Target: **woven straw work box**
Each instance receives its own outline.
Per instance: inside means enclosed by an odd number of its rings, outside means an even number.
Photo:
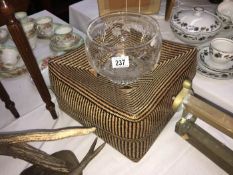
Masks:
[[[96,134],[123,154],[130,159],[134,161],[138,161],[143,157],[173,114],[171,107],[172,103],[172,97],[177,95],[182,87],[182,82],[186,79],[193,79],[196,72],[196,50],[192,47],[166,41],[163,42],[160,61],[155,70],[151,73],[146,75],[138,81],[127,87],[123,87],[112,83],[102,76],[95,76],[88,63],[85,52],[84,45],[76,50],[55,58],[50,61],[49,66],[50,77],[53,90],[56,96],[61,109],[82,124],[88,126],[95,126],[97,129]]]

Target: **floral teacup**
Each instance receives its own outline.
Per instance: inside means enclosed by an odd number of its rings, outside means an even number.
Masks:
[[[18,11],[20,12],[16,12],[15,15],[16,19],[20,21],[21,22],[26,22],[28,17],[26,12],[22,11]]]
[[[58,42],[57,43],[56,42],[57,46],[62,47],[68,47],[72,45],[75,41],[75,38],[73,34],[73,28],[71,26],[67,25],[62,25],[58,27],[57,27],[54,32],[54,36]]]
[[[217,66],[214,67],[228,67],[228,65],[232,66],[229,63],[233,62],[233,41],[231,39],[223,38],[216,38],[211,41],[209,49],[210,57],[211,61]]]
[[[45,16],[41,17],[37,19],[36,18],[37,33],[38,37],[43,38],[47,37],[51,37],[53,34],[53,18],[49,16]]]
[[[5,69],[13,69],[16,65],[20,57],[20,56],[16,48],[14,47],[12,47],[8,46],[10,47],[4,46],[6,47],[0,47],[0,61]]]

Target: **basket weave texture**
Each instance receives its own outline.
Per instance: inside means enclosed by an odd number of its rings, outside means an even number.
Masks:
[[[93,74],[93,71],[88,62],[86,57],[84,45],[79,48],[64,55],[56,57],[50,60],[49,67],[50,78],[53,90],[56,96],[61,109],[77,121],[86,126],[92,126],[97,127],[96,134],[123,154],[130,159],[134,161],[139,161],[146,153],[174,113],[171,108],[172,104],[172,97],[176,96],[181,89],[183,81],[186,79],[192,80],[196,72],[196,58],[197,50],[193,47],[163,40],[160,60],[154,71],[140,78],[137,82],[133,83],[126,87],[113,83],[104,77]]]

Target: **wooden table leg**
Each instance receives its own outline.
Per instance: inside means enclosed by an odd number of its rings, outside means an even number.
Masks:
[[[51,101],[51,97],[50,95],[47,87],[42,76],[34,55],[31,48],[27,38],[21,25],[17,19],[15,18],[14,13],[13,7],[7,2],[11,1],[1,0],[0,1],[0,15],[6,20],[6,24],[8,29],[17,48],[35,84],[39,92],[42,99],[46,104],[46,107],[50,112],[53,118],[56,120],[57,116],[54,103]]]
[[[10,100],[10,98],[7,92],[1,82],[0,83],[0,99],[5,103],[5,107],[10,110],[12,114],[13,114],[15,118],[19,118],[20,116],[17,110],[16,110],[14,102]]]
[[[170,18],[172,11],[173,8],[175,4],[175,0],[167,0],[166,9],[165,15],[165,19],[167,22]]]

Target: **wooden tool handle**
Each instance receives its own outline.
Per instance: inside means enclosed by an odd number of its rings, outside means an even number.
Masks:
[[[189,95],[189,96],[183,103],[187,112],[191,113],[195,116],[196,116],[224,133],[232,138],[233,138],[233,116],[231,116],[221,111],[210,105],[191,95]]]

